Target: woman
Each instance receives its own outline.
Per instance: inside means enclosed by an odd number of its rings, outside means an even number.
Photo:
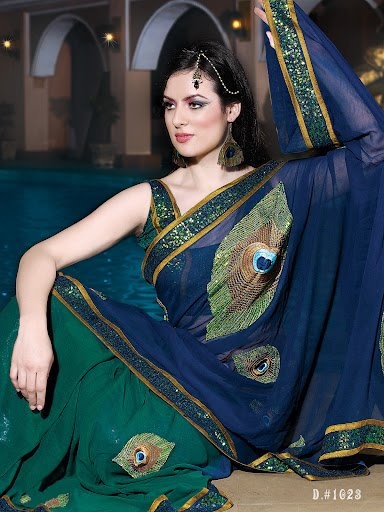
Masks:
[[[8,333],[3,343],[0,375],[7,371],[16,333],[10,373],[13,385],[29,403],[11,394],[11,384],[1,386],[0,489],[6,496],[0,502],[0,510],[64,508],[71,511],[122,511],[227,510],[232,504],[211,485],[209,480],[229,475],[231,461],[243,467],[278,472],[292,470],[309,480],[367,474],[362,455],[383,452],[384,330],[382,326],[384,279],[382,267],[384,220],[383,160],[384,156],[383,113],[328,40],[290,0],[270,0],[264,4],[276,51],[267,49],[274,113],[282,149],[288,153],[319,149],[318,155],[305,159],[264,163],[260,141],[253,141],[247,81],[234,59],[208,44],[183,53],[171,71],[164,90],[165,120],[180,167],[166,178],[138,185],[115,196],[84,220],[29,250],[21,261],[17,280],[20,326],[15,302],[1,315],[1,333]],[[139,310],[110,300],[69,277],[55,274],[57,270],[104,249],[133,230],[146,250],[143,266],[144,277],[154,284],[166,317],[161,323]]]

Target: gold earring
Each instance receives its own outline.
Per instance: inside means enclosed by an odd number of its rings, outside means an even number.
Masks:
[[[232,123],[230,122],[227,136],[225,141],[220,151],[218,159],[218,164],[225,167],[234,167],[239,165],[244,162],[244,157],[242,149],[234,139],[232,135]]]
[[[173,158],[172,156],[173,163],[179,167],[186,168],[187,166],[187,165],[186,161],[182,155],[180,155],[178,151],[174,148],[173,151]]]

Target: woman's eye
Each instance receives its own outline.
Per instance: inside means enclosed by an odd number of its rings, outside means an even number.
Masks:
[[[196,102],[192,102],[188,104],[190,105],[189,106],[193,109],[197,109],[202,107],[205,105],[202,103]]]
[[[174,104],[167,101],[163,101],[162,105],[165,110],[170,110],[174,108]]]

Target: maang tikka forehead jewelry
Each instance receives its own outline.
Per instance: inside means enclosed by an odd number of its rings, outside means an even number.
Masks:
[[[233,95],[239,94],[239,90],[235,91],[232,91],[228,89],[215,66],[211,61],[204,53],[205,52],[199,51],[197,59],[195,69],[192,80],[192,82],[196,90],[197,90],[202,82],[202,76],[201,71],[199,67],[201,57],[204,57],[210,64],[217,75],[221,84],[226,92]]]

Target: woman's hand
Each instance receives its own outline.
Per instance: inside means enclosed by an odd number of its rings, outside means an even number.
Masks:
[[[53,361],[53,354],[52,345],[45,325],[38,325],[29,323],[28,326],[21,323],[13,351],[10,370],[10,379],[17,392],[21,392],[28,402],[31,410],[42,410],[45,404],[47,382],[49,374]]]
[[[262,1],[256,1],[256,6],[254,10],[254,12],[264,23],[268,25],[268,22],[267,17],[264,10],[264,5]],[[273,38],[273,37],[270,31],[267,31],[266,34],[269,40],[270,46],[275,49],[275,44]]]

